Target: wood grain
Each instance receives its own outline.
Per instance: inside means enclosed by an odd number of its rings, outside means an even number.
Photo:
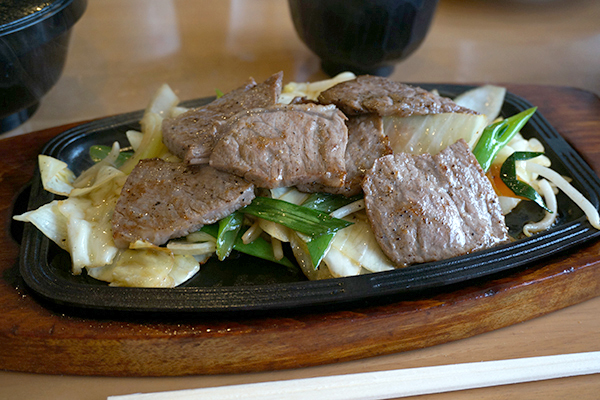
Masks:
[[[0,214],[4,224],[0,233],[2,278],[0,285],[0,369],[55,374],[126,376],[166,376],[231,373],[285,369],[345,361],[427,347],[469,337],[530,319],[600,295],[600,242],[591,243],[505,276],[412,301],[398,301],[319,312],[245,316],[146,319],[117,317],[87,318],[42,305],[23,284],[18,274],[18,245],[12,237],[10,218],[19,194],[34,172],[36,156],[45,142],[69,127],[60,127],[0,141]],[[572,88],[522,85],[506,85],[512,93],[526,97],[582,155],[595,171],[600,171],[600,139],[597,134],[600,127],[600,101],[594,94]]]

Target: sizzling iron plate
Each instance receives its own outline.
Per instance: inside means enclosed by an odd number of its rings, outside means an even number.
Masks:
[[[85,275],[75,276],[71,274],[70,257],[30,224],[26,224],[21,249],[21,273],[27,285],[40,296],[53,303],[79,308],[128,312],[215,312],[266,311],[342,304],[390,296],[413,297],[428,291],[443,290],[451,285],[469,282],[521,267],[598,237],[600,232],[591,227],[581,210],[561,192],[558,197],[559,211],[558,222],[552,229],[529,238],[520,238],[509,244],[451,259],[412,266],[388,272],[319,281],[307,281],[299,270],[289,270],[279,265],[242,255],[222,263],[211,259],[196,276],[182,286],[170,289],[110,287]],[[110,145],[115,141],[127,144],[125,132],[130,129],[138,129],[143,110],[87,123],[66,131],[49,142],[44,149],[43,153],[65,161],[76,174],[93,165],[87,151],[92,144]],[[536,137],[543,143],[554,170],[573,179],[572,184],[587,197],[595,207],[599,207],[600,179],[578,154],[556,131],[538,111],[521,132],[527,138]],[[523,203],[507,217],[507,224],[513,233],[519,232],[525,222],[541,219],[540,209],[527,202]],[[38,171],[33,180],[28,208],[34,209],[53,200],[55,196],[43,190]],[[523,98],[507,93],[502,112],[503,117],[510,116],[533,106]],[[442,95],[452,97],[472,88],[472,86],[423,84],[417,85],[429,90],[437,89]],[[190,107],[209,103],[213,98],[205,98],[186,102],[182,105]]]

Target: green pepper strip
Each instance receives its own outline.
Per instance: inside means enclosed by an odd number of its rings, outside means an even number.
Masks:
[[[110,146],[100,145],[92,145],[89,150],[89,154],[91,159],[96,163],[101,161],[106,158],[112,149]],[[121,151],[115,163],[117,168],[124,164],[133,154],[133,152],[127,151]]]
[[[533,107],[513,116],[492,124],[485,128],[473,151],[473,153],[484,171],[487,172],[499,151],[519,132],[537,109],[537,107]]]
[[[526,183],[518,179],[516,175],[516,169],[515,165],[516,161],[528,160],[544,154],[540,152],[513,152],[501,166],[500,175],[501,178],[508,188],[512,190],[516,195],[535,202],[547,211],[552,213],[552,211],[548,209],[541,195]]]
[[[310,254],[311,260],[315,269],[317,268],[324,257],[332,242],[335,235],[335,232],[330,234],[326,234],[316,238],[311,239],[310,241],[306,243],[309,254]]]
[[[346,197],[341,195],[337,195],[325,193],[313,193],[309,198],[302,203],[302,207],[304,207],[329,213],[355,201],[360,200],[363,196],[362,194],[351,197]],[[306,244],[309,251],[313,265],[316,269],[320,263],[328,250],[335,235],[335,233],[327,234],[311,240]]]
[[[304,207],[320,211],[329,213],[340,208],[344,206],[352,203],[363,198],[363,195],[361,194],[351,197],[347,197],[342,195],[338,195],[326,193],[314,193],[300,205]]]
[[[240,234],[237,238],[233,248],[238,251],[252,256],[260,258],[283,265],[293,270],[297,268],[286,256],[279,260],[274,257],[272,244],[261,237],[259,237],[252,242],[247,244],[243,243],[241,236]]]
[[[244,217],[244,215],[236,211],[218,222],[219,226],[218,233],[216,239],[216,253],[220,261],[224,260],[230,254],[242,225]]]
[[[300,206],[281,200],[263,197],[256,197],[251,204],[240,210],[243,213],[281,224],[291,229],[314,238],[323,235],[333,233],[340,229],[351,225],[352,223],[344,220],[333,218],[327,213]]]
[[[290,268],[296,268],[292,262],[285,256],[279,260],[275,258],[273,252],[271,244],[264,239],[259,237],[252,242],[247,244],[243,243],[242,238],[241,229],[235,239],[233,246],[233,250],[235,250],[245,254],[263,259],[283,265]],[[219,230],[219,223],[208,225],[201,227],[201,231],[205,232],[216,238],[217,238]]]

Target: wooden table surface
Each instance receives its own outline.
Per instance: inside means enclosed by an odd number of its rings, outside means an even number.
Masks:
[[[293,32],[285,2],[280,0],[206,1],[91,0],[86,13],[75,29],[65,73],[31,120],[3,137],[19,135],[64,124],[143,108],[154,90],[162,83],[169,83],[184,100],[209,95],[216,89],[229,90],[250,75],[261,80],[277,70],[283,70],[287,80],[304,81],[324,78],[318,59],[307,50]],[[482,82],[571,86],[600,93],[600,29],[596,21],[600,6],[596,1],[562,1],[512,2],[442,0],[428,39],[412,57],[398,66],[392,78],[405,81],[457,83]],[[595,316],[600,309],[600,298],[595,298],[559,311],[522,323],[469,338],[423,349],[347,362],[312,367],[255,373],[159,378],[120,378],[65,376],[7,372],[0,372],[0,399],[27,398],[102,399],[109,395],[200,387],[443,364],[600,350],[600,320]],[[427,396],[432,399],[509,398],[549,399],[568,398],[594,399],[600,388],[600,378],[596,375]],[[584,153],[599,151],[593,138],[577,139],[578,123],[567,124],[563,116],[570,115],[575,122],[580,111],[573,104],[585,106],[586,128],[599,126],[600,107],[596,95],[572,89],[559,89],[558,93],[576,97],[578,102],[557,105],[554,89],[511,86],[513,90],[533,97],[549,120]]]

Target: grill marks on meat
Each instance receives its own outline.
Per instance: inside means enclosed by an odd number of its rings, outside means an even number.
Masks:
[[[367,75],[362,75],[353,80],[340,83],[320,94],[317,100],[322,104],[334,104],[338,107],[347,115],[353,115],[369,113],[375,113],[381,116],[388,116],[393,115],[401,117],[407,117],[413,115],[424,115],[451,112],[468,113],[476,113],[471,110],[458,105],[450,99],[436,95],[423,89],[398,82],[382,77]]]
[[[384,135],[382,118],[375,114],[364,114],[366,115],[353,116],[349,117],[346,123],[348,130],[348,143],[346,148],[345,157],[346,178],[343,186],[338,188],[331,187],[315,184],[298,185],[298,190],[310,193],[317,192],[325,192],[335,194],[341,194],[348,197],[356,195],[362,192],[362,181],[367,171],[372,167],[375,160],[384,155],[391,154],[392,150],[389,146],[388,138]]]
[[[433,157],[428,154],[416,156],[405,154],[388,155],[377,160],[366,176],[363,185],[367,213],[377,240],[385,254],[398,265],[402,265],[440,260],[491,247],[509,240],[508,232],[498,203],[498,199],[492,187],[475,158],[464,141],[460,140]]]
[[[252,79],[244,85],[226,94],[203,107],[190,110],[174,118],[165,119],[162,126],[163,140],[169,150],[189,164],[203,164],[207,163],[215,145],[220,137],[219,128],[232,116],[241,111],[256,108],[267,107],[276,103],[281,92],[283,74],[280,72],[275,74],[262,83],[258,84]]]
[[[345,124],[346,118],[336,107],[310,104],[296,104],[292,105],[281,105],[239,113],[228,122],[226,131],[215,147],[210,159],[210,166],[242,177],[262,188],[272,188],[290,186],[312,182],[334,187],[342,187],[346,173],[344,158],[348,137],[347,128]]]
[[[204,225],[214,223],[251,202],[255,198],[253,185],[243,179],[207,166],[188,166],[181,163],[171,163],[158,159],[146,159],[140,161],[131,173],[123,188],[112,218],[113,236],[117,247],[127,247],[130,243],[140,240],[159,245],[166,243],[169,239],[183,236],[199,229]]]

